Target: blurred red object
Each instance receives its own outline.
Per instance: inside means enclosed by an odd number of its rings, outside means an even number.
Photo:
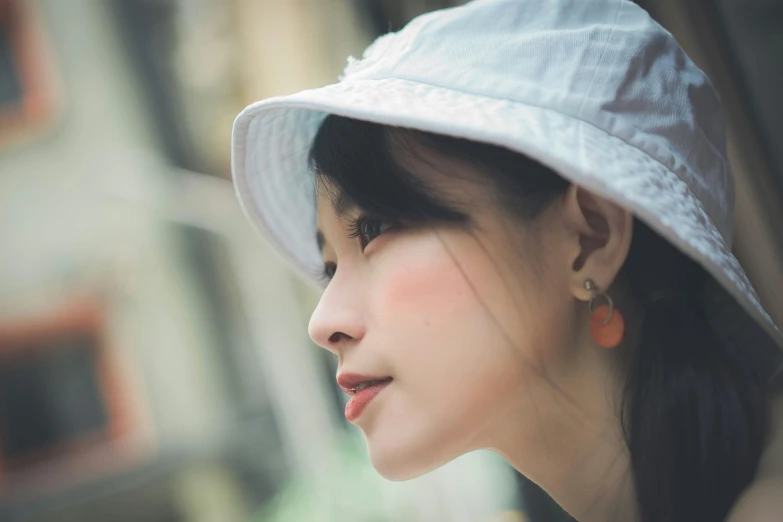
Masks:
[[[124,386],[118,366],[108,343],[103,313],[96,302],[80,301],[52,315],[0,325],[0,496],[10,487],[38,485],[43,474],[50,480],[50,472],[68,461],[77,462],[97,450],[110,456],[112,444],[133,431],[137,422],[129,389]],[[66,486],[85,479],[96,466],[77,465],[77,474],[62,473]],[[121,456],[122,448],[118,448],[115,457]]]
[[[35,2],[28,0],[0,0],[0,146],[29,139],[41,134],[53,121],[58,97],[59,89],[54,72],[52,56],[47,43],[46,32],[35,6]]]

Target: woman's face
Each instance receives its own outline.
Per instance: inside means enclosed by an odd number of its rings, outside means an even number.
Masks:
[[[410,167],[450,199],[462,202],[474,225],[431,224],[410,228],[381,223],[363,249],[361,238],[349,238],[349,222],[361,212],[353,208],[338,219],[328,197],[333,187],[320,185],[317,198],[319,228],[324,237],[323,260],[338,267],[310,320],[309,332],[314,342],[339,356],[339,373],[393,377],[393,381],[374,398],[354,423],[363,430],[374,467],[387,479],[403,480],[423,474],[471,450],[485,448],[502,449],[505,444],[523,445],[533,459],[552,434],[545,427],[556,427],[563,410],[562,396],[554,390],[568,386],[571,393],[579,393],[578,352],[567,347],[574,345],[576,301],[573,296],[568,275],[573,253],[556,201],[536,223],[535,232],[506,213],[497,202],[482,175],[466,164],[431,154],[429,160]]]

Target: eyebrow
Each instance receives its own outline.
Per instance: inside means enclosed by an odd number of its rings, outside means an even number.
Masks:
[[[358,206],[343,192],[339,191],[331,201],[335,214],[339,220],[341,218],[346,214]],[[316,240],[320,253],[323,253],[323,249],[326,243],[327,243],[324,235],[320,229],[317,229],[316,236]]]

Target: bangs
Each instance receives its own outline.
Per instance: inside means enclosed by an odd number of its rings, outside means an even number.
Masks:
[[[452,222],[467,222],[470,216],[459,207],[465,206],[444,199],[441,191],[435,190],[400,162],[399,157],[418,156],[414,144],[446,157],[462,161],[486,173],[485,180],[501,205],[523,221],[532,221],[559,195],[565,192],[570,182],[549,168],[522,154],[500,146],[406,128],[388,126],[329,114],[325,119],[314,139],[309,154],[309,164],[316,174],[317,186],[321,184],[338,214],[351,205],[374,217],[398,221],[421,222],[431,221]]]
[[[336,211],[340,212],[354,206],[367,215],[398,221],[422,222],[429,221],[463,222],[468,220],[468,215],[439,200],[431,189],[419,178],[401,165],[394,153],[398,140],[392,140],[392,133],[408,131],[369,122],[329,115],[324,121],[314,139],[309,155],[310,168],[315,171],[317,191],[319,186],[328,190],[327,195]]]

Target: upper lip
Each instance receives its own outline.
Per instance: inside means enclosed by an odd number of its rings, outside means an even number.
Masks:
[[[340,387],[347,393],[352,395],[355,393],[354,389],[361,383],[369,381],[382,380],[392,378],[389,376],[376,376],[364,375],[349,373],[342,373],[337,375],[336,380]]]

